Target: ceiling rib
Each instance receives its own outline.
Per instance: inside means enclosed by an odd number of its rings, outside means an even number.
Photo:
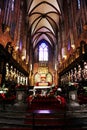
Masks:
[[[31,0],[29,3],[28,15],[29,17],[29,29],[32,31],[30,32],[31,34],[33,47],[35,48],[39,42],[43,39],[47,41],[51,46],[52,46],[56,45],[54,44],[57,43],[56,32],[58,31],[59,27],[59,21],[61,13],[60,8],[58,1],[59,0]]]

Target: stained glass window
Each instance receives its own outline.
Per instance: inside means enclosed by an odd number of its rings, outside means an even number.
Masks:
[[[14,9],[14,0],[12,0],[12,6],[11,4],[12,8],[12,12]]]
[[[78,8],[79,10],[81,5],[80,0],[77,0],[77,1],[78,6],[77,4]]]
[[[42,42],[39,47],[39,61],[48,61],[48,45],[47,47],[46,43]]]

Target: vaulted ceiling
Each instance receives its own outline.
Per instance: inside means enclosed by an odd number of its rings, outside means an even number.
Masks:
[[[46,40],[51,46],[54,46],[57,41],[57,34],[59,27],[59,21],[61,13],[60,5],[58,0],[28,0],[28,5],[26,6],[28,6],[27,10],[28,14],[29,28],[30,33],[32,41],[31,39],[31,41],[33,44],[33,48],[37,46],[36,45],[42,40]]]

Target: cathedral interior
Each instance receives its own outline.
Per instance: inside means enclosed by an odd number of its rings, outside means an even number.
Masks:
[[[74,130],[80,130],[87,129],[87,73],[87,0],[0,0],[0,117],[0,128],[14,128],[16,127],[22,129],[22,128],[32,130],[67,130],[69,129]],[[36,122],[36,118],[39,120],[43,118],[35,116],[39,114],[39,109],[44,111],[40,113],[43,115],[49,113],[49,112],[45,110],[49,110],[52,115],[59,115],[60,111],[62,111],[61,119],[66,121],[64,122],[63,120],[62,124],[56,121],[49,121],[55,124],[54,125],[41,123],[40,121]],[[26,111],[26,117],[33,120],[30,126],[28,118],[25,124],[23,121],[25,116]],[[68,123],[69,120],[68,115],[71,119],[70,126]],[[13,111],[15,111],[15,119],[13,117]],[[47,121],[51,118],[45,117]],[[33,117],[31,117],[30,113],[33,113]],[[5,122],[8,117],[8,123]],[[76,119],[75,113],[78,117]],[[10,123],[12,119],[15,120]],[[69,114],[73,112],[73,115]],[[84,112],[86,116],[84,118]],[[53,118],[57,120],[55,116]],[[21,115],[24,117],[20,117]],[[16,123],[19,122],[19,124]]]

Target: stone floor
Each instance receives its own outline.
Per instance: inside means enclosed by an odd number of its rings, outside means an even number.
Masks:
[[[33,122],[32,124],[33,117],[32,113],[27,112],[27,104],[25,103],[17,103],[12,106],[13,105],[7,105],[6,104],[5,109],[4,111],[2,107],[1,106],[0,104],[0,129],[1,130],[1,128],[11,128],[11,130],[14,128],[26,129],[31,130],[87,130],[87,105],[80,105],[78,106],[67,104],[67,108],[64,113],[62,111],[56,112],[56,115],[58,115],[56,120],[60,121],[61,120],[63,121],[63,124],[59,123],[61,124],[56,124],[55,126],[51,126],[51,123],[49,127],[45,126],[45,123],[44,125],[40,124],[35,125],[38,127],[33,127]],[[28,116],[28,119],[29,123],[25,124],[26,116]],[[64,115],[61,119],[59,118],[60,113],[61,115],[65,114]],[[49,121],[48,117],[46,120]],[[38,120],[40,120],[39,118]]]

